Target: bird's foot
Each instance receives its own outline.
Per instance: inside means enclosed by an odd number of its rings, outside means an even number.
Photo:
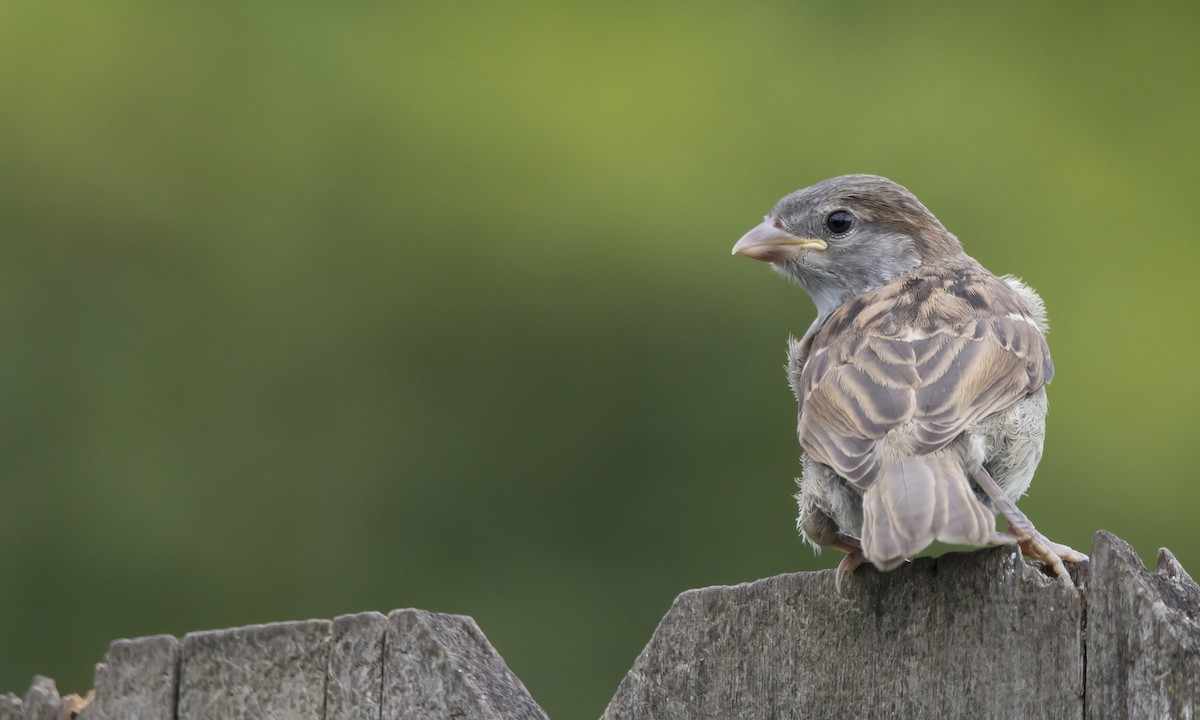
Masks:
[[[835,589],[840,596],[843,577],[848,573],[851,573],[858,569],[864,562],[864,557],[861,548],[850,552],[843,557],[836,570],[835,581]]]
[[[1016,506],[1014,501],[1005,494],[986,470],[981,466],[972,473],[974,479],[1008,521],[1009,526],[1005,533],[993,533],[992,545],[1017,544],[1025,556],[1040,560],[1053,569],[1055,573],[1069,585],[1074,584],[1065,566],[1063,561],[1076,563],[1086,561],[1088,557],[1067,546],[1051,542],[1034,527],[1032,523]]]
[[[840,562],[836,570],[835,579],[835,589],[840,595],[843,577],[848,573],[852,573],[860,567],[865,561],[861,545],[861,541],[857,538],[843,533],[838,533],[837,537],[832,546],[847,553]]]
[[[1065,545],[1052,542],[1029,524],[1027,527],[1010,527],[1007,531],[994,533],[991,545],[1017,544],[1025,556],[1042,561],[1069,584],[1074,584],[1063,561],[1074,563],[1088,561],[1087,556]]]

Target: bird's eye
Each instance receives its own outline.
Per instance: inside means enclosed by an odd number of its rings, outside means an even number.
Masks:
[[[828,215],[825,222],[828,229],[832,234],[839,235],[846,233],[851,229],[854,221],[854,215],[848,211],[844,210],[836,210]]]

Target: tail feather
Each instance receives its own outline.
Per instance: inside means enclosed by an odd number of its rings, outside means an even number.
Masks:
[[[863,547],[866,558],[882,570],[892,569],[936,540],[954,544],[987,545],[994,530],[994,516],[975,496],[959,460],[951,455],[908,459],[882,467],[877,481],[864,493]]]

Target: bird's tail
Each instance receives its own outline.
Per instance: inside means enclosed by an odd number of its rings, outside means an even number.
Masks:
[[[892,569],[936,540],[954,544],[987,545],[995,529],[994,516],[975,496],[959,459],[951,454],[907,459],[883,466],[876,481],[864,494],[863,548],[866,559],[882,570]]]

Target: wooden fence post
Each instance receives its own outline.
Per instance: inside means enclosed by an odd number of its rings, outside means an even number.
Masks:
[[[832,571],[787,574],[734,586],[689,590],[677,598],[608,705],[602,720],[894,718],[1200,718],[1200,588],[1167,550],[1160,550],[1155,572],[1147,571],[1127,543],[1103,531],[1094,537],[1091,563],[1072,567],[1076,587],[1067,586],[1007,547],[918,559],[888,574],[865,567],[848,578],[841,594],[834,591]],[[260,718],[331,720],[477,719],[545,720],[545,715],[470,618],[409,609],[235,629],[115,641],[96,671],[95,697],[80,711],[78,697],[60,698],[52,679],[36,677],[24,698],[0,694],[0,720],[190,720]]]

